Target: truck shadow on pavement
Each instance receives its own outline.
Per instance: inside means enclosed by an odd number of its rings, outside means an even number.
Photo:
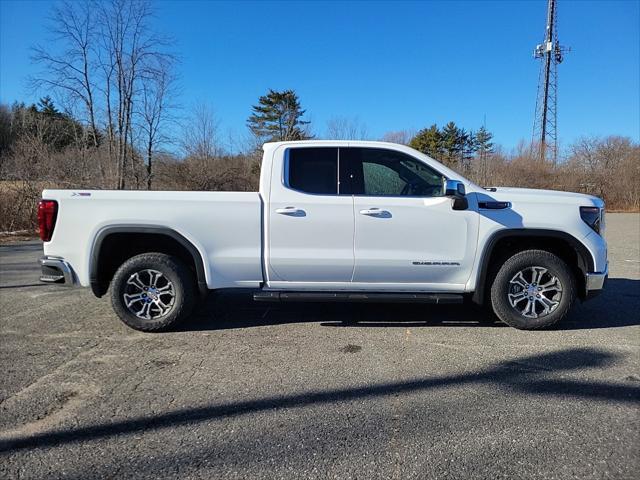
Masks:
[[[636,377],[629,377],[613,382],[587,381],[566,377],[569,372],[581,372],[586,369],[601,369],[617,363],[622,356],[593,348],[573,348],[555,352],[525,356],[500,362],[488,368],[473,370],[461,374],[426,377],[402,381],[327,390],[313,390],[303,393],[282,394],[249,400],[235,401],[205,406],[177,409],[154,415],[139,416],[123,420],[61,428],[10,437],[0,435],[0,452],[28,448],[54,447],[112,437],[142,433],[181,426],[232,418],[255,413],[352,401],[360,401],[464,386],[468,388],[484,385],[518,394],[541,398],[552,396],[635,405],[640,404],[640,388]]]
[[[255,303],[250,294],[226,291],[209,295],[190,321],[179,329],[185,331],[222,330],[284,324],[320,322],[322,326],[332,327],[383,328],[431,327],[435,326],[500,328],[506,326],[487,313],[470,305],[387,304],[327,303]],[[609,279],[605,289],[601,295],[584,303],[578,301],[565,319],[552,327],[553,330],[568,330],[610,328],[636,325],[640,324],[640,280],[621,278]]]

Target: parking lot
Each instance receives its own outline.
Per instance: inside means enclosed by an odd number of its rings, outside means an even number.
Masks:
[[[95,299],[90,291],[39,284],[37,260],[43,251],[38,241],[0,246],[0,478],[431,478],[636,478],[640,467],[640,214],[609,214],[607,220],[611,277],[604,294],[590,302],[576,306],[568,318],[552,330],[527,332],[483,321],[477,311],[465,306],[447,306],[253,304],[246,295],[213,295],[181,331],[146,335],[127,328],[115,317],[107,299]]]

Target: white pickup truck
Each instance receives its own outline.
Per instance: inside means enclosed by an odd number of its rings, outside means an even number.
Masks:
[[[166,329],[189,316],[200,294],[219,289],[253,289],[255,301],[328,301],[458,303],[467,299],[490,306],[499,319],[516,328],[531,329],[549,326],[564,317],[576,298],[587,299],[602,290],[608,273],[607,248],[604,238],[604,202],[598,198],[574,193],[514,188],[482,188],[418,151],[396,144],[356,141],[296,141],[265,144],[259,192],[204,192],[45,190],[39,206],[39,221],[45,256],[41,259],[42,281],[89,287],[98,298],[109,292],[114,310],[127,325],[146,332]]]

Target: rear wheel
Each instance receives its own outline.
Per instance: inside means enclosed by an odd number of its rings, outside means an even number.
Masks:
[[[565,262],[554,254],[541,250],[527,250],[516,254],[507,260],[499,270],[491,287],[491,302],[494,313],[506,324],[519,329],[535,329],[549,326],[561,320],[568,312],[575,298],[576,292],[575,280],[572,271]]]
[[[146,331],[160,331],[175,326],[190,315],[195,303],[195,287],[194,276],[185,264],[175,257],[159,253],[145,253],[131,258],[121,265],[115,274],[111,286],[111,299],[114,310],[125,324],[137,330]]]

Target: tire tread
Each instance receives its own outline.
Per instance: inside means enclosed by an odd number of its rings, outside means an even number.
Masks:
[[[149,252],[132,257],[123,263],[116,272],[111,283],[111,300],[114,311],[126,325],[137,330],[147,332],[158,332],[167,330],[177,325],[190,315],[196,303],[194,275],[182,261],[175,257],[163,253]],[[156,321],[146,321],[137,317],[130,312],[122,300],[121,283],[126,281],[133,271],[145,268],[153,268],[175,277],[172,281],[177,291],[176,298],[177,302],[170,313]]]
[[[570,268],[560,257],[548,251],[533,249],[519,252],[507,259],[499,269],[493,280],[490,291],[491,305],[496,316],[503,322],[515,328],[523,330],[535,330],[549,327],[564,318],[570,309],[576,297],[576,281]],[[557,309],[549,315],[536,319],[529,319],[517,314],[508,301],[505,294],[504,286],[518,270],[532,265],[539,265],[554,271],[555,275],[560,277],[563,289],[561,302]]]

